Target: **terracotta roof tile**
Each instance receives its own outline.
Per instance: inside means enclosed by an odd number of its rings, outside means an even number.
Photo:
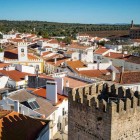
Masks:
[[[85,67],[85,64],[79,60],[75,60],[77,61],[67,61],[67,65],[75,71],[78,72],[76,68],[80,68]]]
[[[55,39],[50,40],[48,43],[55,44],[59,44],[59,42]]]
[[[129,62],[133,63],[140,64],[140,57],[131,55],[131,57],[130,55],[126,61]]]
[[[18,50],[17,49],[13,49],[11,50],[6,50],[4,53],[4,59],[18,59]],[[39,58],[32,54],[28,53],[28,59],[39,59]]]
[[[111,71],[112,70],[82,70],[84,71],[79,71],[79,75],[80,74],[84,76],[91,77],[100,78],[105,80],[110,80]],[[109,76],[107,75],[108,73],[109,75]],[[108,79],[108,78],[109,78],[110,79]],[[109,74],[109,73],[110,73],[110,74]]]
[[[36,89],[36,90],[32,92],[35,94],[46,99],[47,91],[46,93],[46,88],[38,88],[40,89]],[[68,99],[69,98],[63,95],[57,94],[57,101],[58,99],[57,105],[63,102],[64,99]]]
[[[77,80],[79,79],[75,79],[68,77],[64,77],[64,87],[66,87],[66,83],[68,80],[69,84],[69,87],[72,88],[83,86],[87,85],[88,83],[83,81]]]
[[[97,54],[102,54],[108,51],[109,49],[106,48],[102,46],[101,46],[96,50],[93,52]]]
[[[69,58],[63,57],[62,58],[58,58],[56,59],[56,63],[55,65],[54,59],[47,60],[46,62],[55,66],[60,66],[60,64],[64,62],[69,60]]]
[[[77,43],[73,43],[68,47],[71,48],[83,50],[85,50],[89,48],[89,47],[81,45]]]
[[[0,62],[0,68],[3,68],[10,65],[10,63],[4,63]]]
[[[0,111],[0,115],[1,116],[0,123],[0,139],[7,140],[26,140],[24,139],[32,140],[36,139],[38,135],[44,127],[45,127],[46,123],[40,120],[35,119],[18,113],[13,111],[12,112],[6,111]],[[1,115],[5,114],[6,115],[2,116]]]
[[[121,75],[119,74],[117,74],[117,77],[115,81],[118,83],[120,82],[122,84],[131,84],[140,83],[140,71],[126,71],[122,74],[122,76],[121,80],[120,77]]]
[[[111,52],[109,52],[109,53],[104,56],[107,57],[117,59],[125,59],[123,60],[129,59],[127,58],[131,55],[119,53]]]
[[[4,70],[0,70],[0,73],[6,76],[9,76],[9,78],[15,81],[19,81],[24,80],[24,79],[26,75],[30,75],[32,74],[22,72],[15,70],[8,71]]]

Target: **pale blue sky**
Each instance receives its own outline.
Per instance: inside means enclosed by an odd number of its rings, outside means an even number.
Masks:
[[[99,23],[130,23],[133,18],[135,24],[140,24],[140,0],[0,0],[0,19],[15,20],[39,20],[56,22],[83,23],[92,23],[90,24]]]

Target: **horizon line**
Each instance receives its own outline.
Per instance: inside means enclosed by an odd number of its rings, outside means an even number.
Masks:
[[[56,23],[60,23],[73,24],[86,24],[90,25],[90,24],[94,25],[99,24],[106,24],[115,25],[117,24],[120,25],[118,24],[122,25],[126,24],[127,25],[131,25],[131,23],[85,23],[71,22],[66,22],[52,21],[42,20],[38,20],[24,19],[25,20],[21,19],[22,20],[18,19],[0,19],[0,21],[27,21],[36,22],[34,21],[41,22],[45,22]],[[135,24],[134,22],[134,25],[140,25],[140,24]]]

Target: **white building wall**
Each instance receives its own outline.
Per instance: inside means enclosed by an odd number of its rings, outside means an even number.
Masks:
[[[140,71],[140,64],[133,63],[129,62],[125,62],[124,64],[124,68],[128,70]]]
[[[9,34],[4,34],[3,37],[3,39],[12,39],[16,38],[16,34],[8,35]]]
[[[18,71],[28,73],[35,74],[35,67],[31,66],[26,66],[18,64],[17,66],[16,64],[16,68]]]
[[[3,77],[0,77],[0,89],[2,88],[6,88],[5,87],[8,81],[9,77],[5,76],[1,76]]]
[[[121,67],[121,66],[125,67],[124,66],[125,61],[122,59],[115,59],[107,57],[103,57],[104,61],[108,62],[111,61],[113,62],[111,63],[115,66]]]
[[[73,53],[72,54],[72,59],[75,60],[80,60],[80,53],[76,52],[75,52]]]

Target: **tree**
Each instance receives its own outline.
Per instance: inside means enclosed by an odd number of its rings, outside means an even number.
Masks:
[[[65,37],[63,40],[63,42],[67,44],[71,44],[71,38],[69,37]]]
[[[3,39],[3,35],[1,33],[0,35],[0,39]]]

